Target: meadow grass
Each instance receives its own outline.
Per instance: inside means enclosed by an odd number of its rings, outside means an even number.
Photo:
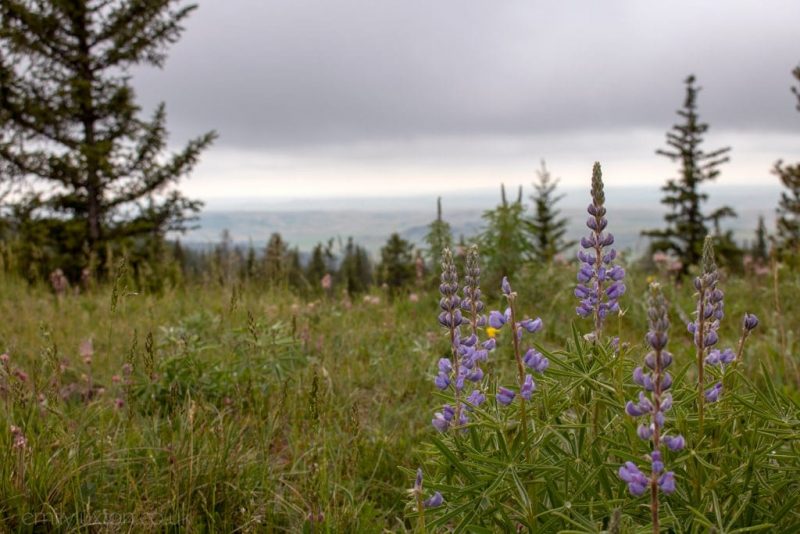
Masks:
[[[206,532],[372,532],[413,530],[417,525],[413,501],[408,495],[417,466],[428,464],[447,500],[447,468],[430,465],[431,454],[442,442],[429,422],[440,397],[431,384],[438,359],[449,354],[449,345],[436,320],[438,293],[419,290],[419,300],[376,293],[369,299],[324,298],[308,303],[281,289],[192,284],[155,294],[142,293],[122,283],[56,299],[46,287],[32,287],[8,275],[0,281],[0,350],[10,355],[0,377],[5,429],[0,430],[0,530],[12,532],[179,531]],[[790,445],[778,454],[797,455],[800,372],[796,355],[800,278],[788,269],[782,269],[776,286],[771,277],[739,276],[724,278],[728,317],[719,335],[734,339],[745,311],[757,314],[762,321],[737,369],[756,388],[768,388],[790,401],[786,413],[759,415],[784,419]],[[528,269],[513,283],[521,302],[547,324],[536,343],[554,359],[567,346],[577,355],[583,342],[577,335],[592,328],[574,316],[574,267],[553,265]],[[629,397],[630,368],[644,355],[646,273],[630,269],[621,314],[608,319],[607,332],[620,337],[624,362],[612,364],[609,378],[624,388],[610,394],[614,403]],[[693,310],[691,282],[680,286],[662,277],[674,324],[669,346],[677,360],[693,361],[692,343],[683,326]],[[572,370],[556,368],[550,387],[532,407],[539,422],[547,421],[547,411],[567,410],[554,389],[560,380],[571,380],[580,360],[569,359]],[[506,347],[493,357],[486,379],[514,376],[515,360]],[[600,489],[581,487],[577,478],[565,482],[575,499]],[[431,531],[456,528],[456,514],[428,524]],[[624,493],[624,483],[605,477],[615,496]],[[574,450],[576,462],[590,451],[576,438]],[[633,517],[648,517],[638,503],[624,508]],[[580,519],[563,520],[581,532],[592,529]],[[19,428],[27,443],[15,447],[12,425]],[[785,510],[784,515],[799,525],[798,510]],[[690,380],[694,370],[682,364],[683,380]],[[580,387],[567,393],[571,400],[586,394]],[[607,444],[595,454],[608,454],[619,444]],[[542,531],[558,530],[553,523],[542,522]],[[549,496],[550,502],[565,502],[566,496]],[[612,498],[608,509],[626,506]],[[699,515],[713,519],[713,511],[698,510]],[[607,528],[603,514],[594,527]],[[85,342],[93,342],[89,364]],[[796,484],[780,491],[800,491]],[[502,531],[490,522],[484,529]],[[544,440],[542,450],[556,446]],[[612,477],[617,466],[607,465]]]

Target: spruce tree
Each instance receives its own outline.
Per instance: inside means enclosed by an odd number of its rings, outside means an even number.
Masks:
[[[486,222],[486,227],[480,237],[480,247],[482,256],[486,263],[486,287],[498,288],[503,276],[513,277],[520,268],[530,248],[524,221],[525,208],[522,202],[522,190],[520,186],[516,200],[509,202],[506,196],[505,186],[501,184],[501,202],[495,209],[484,212],[483,218]]]
[[[784,165],[782,161],[778,161],[773,168],[773,173],[777,176],[785,189],[781,194],[777,211],[777,245],[782,254],[800,254],[800,162],[792,165]],[[800,111],[800,85],[791,88],[797,99],[797,110]],[[800,83],[800,65],[791,72],[795,79]]]
[[[364,291],[368,288],[371,282],[371,268],[368,256],[365,250],[360,246],[354,243],[353,238],[350,237],[345,248],[344,255],[340,266],[338,278],[344,283],[347,292],[351,296]]]
[[[700,89],[695,84],[695,77],[691,75],[685,80],[686,92],[683,106],[677,113],[681,120],[666,136],[667,148],[656,150],[657,154],[680,164],[679,178],[670,178],[662,188],[664,195],[661,202],[669,208],[665,218],[667,228],[642,232],[647,236],[654,238],[650,248],[654,250],[673,251],[682,261],[684,274],[690,266],[700,264],[704,240],[709,231],[706,223],[712,221],[718,229],[720,219],[736,215],[733,210],[726,206],[709,215],[703,213],[703,205],[708,199],[708,195],[700,190],[702,185],[717,178],[720,173],[719,166],[729,161],[730,146],[706,152],[702,147],[703,138],[709,128],[708,124],[701,122],[697,110],[697,95]]]
[[[754,259],[761,264],[766,264],[769,257],[769,238],[764,219],[764,217],[760,215],[758,221],[758,225],[755,234],[755,239],[752,248],[751,253]]]
[[[271,235],[266,245],[264,257],[264,277],[268,284],[281,284],[286,281],[289,269],[288,262],[288,246],[279,233],[276,232]]]
[[[559,179],[553,180],[544,160],[541,161],[541,169],[537,171],[537,180],[533,184],[534,193],[530,197],[533,203],[533,215],[525,221],[525,227],[529,235],[532,259],[545,263],[550,263],[556,255],[570,248],[575,245],[576,241],[566,241],[564,237],[567,230],[568,218],[560,218],[560,211],[554,207],[565,195],[555,195]]]
[[[428,232],[424,239],[428,246],[426,251],[429,262],[430,272],[438,273],[442,257],[442,253],[445,248],[452,248],[452,244],[453,240],[450,226],[442,217],[442,211],[441,196],[437,200],[437,217],[428,227]]]
[[[159,105],[149,120],[142,117],[130,81],[131,67],[145,65],[160,67],[164,64],[166,47],[181,37],[183,20],[196,8],[179,0],[4,0],[0,5],[0,169],[6,181],[13,180],[18,192],[16,203],[28,207],[34,220],[47,229],[48,239],[40,246],[54,248],[58,261],[71,271],[80,270],[84,250],[95,256],[124,241],[145,240],[173,231],[183,231],[202,203],[184,197],[175,187],[180,178],[187,175],[216,134],[210,132],[190,141],[179,153],[166,155],[165,106]]]
[[[393,233],[389,238],[386,244],[381,250],[380,282],[388,286],[393,295],[410,285],[415,280],[415,269],[413,251],[413,245],[406,240],[401,238],[399,234]]]

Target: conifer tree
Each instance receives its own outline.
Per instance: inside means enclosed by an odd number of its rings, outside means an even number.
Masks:
[[[712,221],[718,229],[720,219],[736,215],[730,207],[725,206],[710,214],[703,213],[703,205],[708,199],[708,195],[700,190],[701,185],[717,178],[720,173],[719,166],[729,161],[730,146],[706,152],[702,147],[703,138],[709,128],[708,124],[701,122],[697,110],[697,95],[700,89],[695,83],[695,77],[691,75],[685,80],[686,92],[683,106],[677,113],[681,120],[666,136],[667,148],[656,150],[658,154],[680,164],[680,177],[669,179],[662,189],[664,196],[661,202],[670,208],[665,216],[666,228],[642,232],[654,239],[650,246],[654,250],[673,251],[682,260],[684,274],[691,265],[697,265],[701,259],[704,240],[709,231],[706,223]]]
[[[266,245],[264,257],[264,277],[268,284],[280,284],[286,281],[288,273],[287,254],[288,256],[288,246],[279,233],[276,232],[271,235]]]
[[[769,238],[764,219],[764,217],[760,215],[758,220],[758,224],[755,235],[755,238],[751,252],[753,258],[761,264],[765,264],[769,257]]]
[[[441,196],[437,200],[437,217],[429,226],[428,232],[424,239],[428,247],[426,252],[430,263],[430,272],[438,273],[439,265],[441,264],[442,252],[445,248],[452,248],[452,244],[453,240],[450,226],[442,217],[442,211]]]
[[[415,278],[415,269],[413,251],[413,245],[406,240],[401,238],[399,234],[393,233],[389,238],[386,244],[381,250],[380,282],[387,285],[392,293],[395,294],[412,283]]]
[[[796,254],[800,253],[800,162],[790,165],[784,165],[782,161],[777,161],[772,172],[777,176],[785,189],[781,194],[777,211],[777,244],[780,251],[785,254],[787,253]],[[797,98],[797,110],[800,111],[800,85],[792,87],[792,91]],[[795,79],[800,83],[800,65],[791,72]]]
[[[533,202],[533,215],[525,221],[525,227],[529,235],[532,258],[540,262],[550,263],[556,255],[570,248],[575,245],[576,241],[566,241],[564,237],[567,230],[568,218],[560,218],[560,211],[554,207],[565,195],[555,195],[559,179],[553,180],[544,160],[541,161],[541,169],[537,171],[537,180],[533,184],[534,192],[530,197]]]
[[[503,276],[513,277],[520,268],[530,248],[524,222],[524,214],[525,208],[522,202],[522,190],[520,186],[516,200],[509,202],[506,196],[505,186],[501,184],[501,202],[495,209],[484,212],[483,217],[487,224],[485,229],[480,238],[481,252],[486,262],[486,287],[498,287]]]
[[[345,248],[344,256],[339,271],[339,278],[344,284],[349,295],[353,295],[365,291],[370,285],[372,276],[369,258],[365,249],[354,243],[353,238],[350,237]]]
[[[159,105],[149,120],[142,117],[129,79],[132,66],[163,66],[166,47],[181,37],[183,22],[196,6],[182,4],[182,0],[4,0],[0,5],[0,172],[6,182],[14,181],[18,202],[25,205],[39,226],[46,226],[48,238],[41,246],[53,248],[59,255],[56,261],[65,262],[90,254],[99,255],[123,241],[144,240],[173,231],[183,231],[202,203],[185,198],[175,187],[180,178],[188,174],[215,135],[211,132],[192,140],[178,153],[166,155],[165,106]],[[81,270],[75,259],[72,265],[63,265],[67,270]]]

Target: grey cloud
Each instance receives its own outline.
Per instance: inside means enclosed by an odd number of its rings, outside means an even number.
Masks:
[[[668,128],[683,97],[682,79],[694,72],[704,89],[700,97],[700,114],[712,124],[712,130],[798,131],[800,124],[789,89],[791,69],[800,62],[797,29],[800,18],[800,1],[715,1],[643,2],[634,0],[554,2],[529,1],[411,0],[202,0],[163,70],[137,69],[134,82],[145,108],[166,100],[169,127],[178,140],[215,127],[221,134],[220,146],[278,150],[369,141],[398,141],[437,137],[528,136],[552,132]]]

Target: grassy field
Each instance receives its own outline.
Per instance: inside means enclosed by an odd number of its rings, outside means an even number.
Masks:
[[[46,287],[31,287],[11,277],[0,280],[0,350],[8,354],[0,375],[4,427],[0,432],[0,530],[7,532],[170,532],[360,532],[409,531],[419,527],[408,492],[419,465],[446,489],[445,475],[432,460],[432,415],[441,401],[433,383],[437,359],[450,353],[447,339],[437,322],[439,292],[421,290],[392,299],[381,293],[349,299],[333,295],[307,303],[284,291],[251,287],[189,286],[149,295],[122,284],[57,298]],[[775,490],[799,492],[798,454],[800,365],[797,355],[800,308],[800,276],[784,267],[776,275],[724,277],[727,319],[722,324],[720,337],[735,340],[745,310],[757,314],[761,320],[737,368],[754,388],[772,387],[783,400],[788,431],[786,483]],[[589,322],[574,316],[574,266],[532,267],[513,284],[526,311],[545,320],[536,344],[553,356],[573,342],[573,324],[581,334],[590,331]],[[648,273],[629,269],[622,314],[610,321],[609,331],[620,338],[625,370],[644,356],[645,301]],[[671,349],[677,361],[687,361],[682,378],[690,381],[693,347],[684,326],[693,309],[693,287],[662,279],[671,307]],[[495,353],[487,382],[513,376],[513,357],[506,346]],[[544,380],[542,412],[567,375],[556,373]],[[640,503],[624,509],[631,532],[644,513]],[[784,531],[800,524],[800,509],[785,511]],[[455,528],[456,520],[444,518],[432,531]],[[626,486],[615,478],[610,492],[622,497]],[[762,495],[761,507],[779,507],[774,496]],[[490,309],[501,308],[496,291],[486,299]],[[608,518],[595,522],[597,532],[608,527]],[[713,509],[698,511],[714,521]],[[584,523],[573,531],[593,530]],[[698,521],[697,531],[710,530]],[[613,475],[617,465],[604,467]]]

